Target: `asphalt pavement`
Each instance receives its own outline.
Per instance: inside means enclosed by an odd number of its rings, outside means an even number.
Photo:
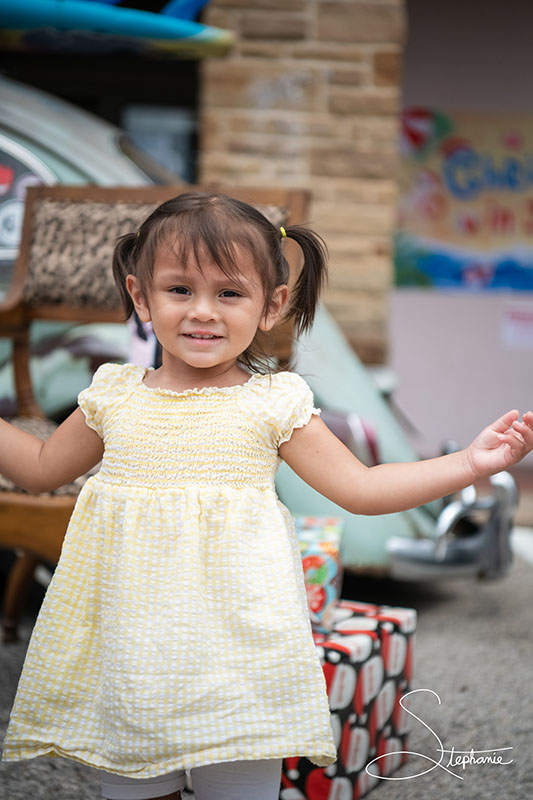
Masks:
[[[430,690],[412,694],[410,709],[421,721],[412,718],[409,749],[421,755],[411,755],[407,764],[394,776],[403,780],[380,781],[369,795],[372,800],[522,800],[533,791],[533,705],[531,695],[533,627],[531,624],[533,563],[516,556],[510,574],[498,582],[461,581],[409,585],[396,582],[345,576],[343,597],[416,608],[419,616],[415,643],[414,689]],[[66,759],[38,759],[0,765],[0,800],[98,800],[99,784],[93,770]],[[22,641],[14,645],[0,645],[0,739],[3,739],[39,598],[36,595],[22,627]],[[450,763],[450,753],[446,753],[440,766],[436,766],[428,757],[438,762],[438,736],[443,750],[454,751],[449,772],[442,768]],[[464,755],[465,766],[457,766]],[[431,768],[424,776],[413,776]]]

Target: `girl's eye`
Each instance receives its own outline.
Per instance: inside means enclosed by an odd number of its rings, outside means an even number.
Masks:
[[[184,286],[176,286],[170,288],[169,291],[176,294],[190,294],[190,289]],[[233,290],[225,290],[221,292],[221,296],[226,296],[232,298],[240,296],[239,293]]]

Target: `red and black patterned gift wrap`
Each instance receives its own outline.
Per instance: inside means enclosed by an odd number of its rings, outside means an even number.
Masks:
[[[416,610],[374,605],[340,599],[334,614],[332,632],[325,634],[313,633],[325,674],[331,713],[331,721],[338,752],[337,762],[326,768],[318,768],[305,758],[284,759],[279,800],[360,800],[381,780],[376,775],[389,776],[405,762],[406,756],[398,752],[407,750],[407,713],[398,701],[410,688],[412,672],[414,635],[416,627]],[[368,774],[364,767],[377,758],[369,769],[375,776]]]

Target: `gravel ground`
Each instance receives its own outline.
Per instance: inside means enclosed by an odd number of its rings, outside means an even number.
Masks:
[[[453,769],[463,781],[438,767],[422,777],[410,777],[431,767],[431,763],[415,756],[395,775],[406,779],[399,781],[380,781],[370,796],[376,800],[465,800],[523,800],[533,789],[533,719],[530,693],[533,633],[531,622],[531,590],[532,566],[517,559],[510,575],[503,581],[492,583],[460,581],[412,586],[347,576],[343,588],[343,597],[417,608],[419,615],[415,655],[414,688],[431,689],[440,696],[441,705],[434,696],[426,693],[414,696],[411,708],[441,739],[445,748],[487,750],[489,756],[495,748],[513,747],[501,756],[514,761],[508,765],[485,764]],[[93,770],[65,759],[38,759],[30,761],[0,765],[0,800],[96,800],[100,797],[99,784]],[[34,616],[28,615],[22,628],[22,641],[14,645],[0,645],[0,738],[4,735]],[[438,759],[435,736],[413,718],[411,727],[410,750]],[[33,598],[34,611],[40,598]]]

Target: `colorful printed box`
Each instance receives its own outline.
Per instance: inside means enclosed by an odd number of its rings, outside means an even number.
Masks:
[[[403,764],[406,757],[397,751],[407,750],[407,712],[399,704],[400,698],[409,691],[412,673],[414,634],[416,627],[416,610],[373,605],[340,599],[333,613],[333,630],[327,634],[315,633],[314,638],[324,670],[332,715],[332,726],[338,751],[338,762],[326,768],[318,768],[305,758],[284,759],[280,795],[280,800],[359,800],[380,782],[380,778],[369,775],[365,770],[366,764],[379,757],[370,770],[378,775],[389,776]]]
[[[326,633],[332,630],[335,609],[340,595],[342,580],[342,565],[340,557],[340,544],[344,520],[340,517],[294,516],[294,523],[300,547],[311,625],[315,632]]]

